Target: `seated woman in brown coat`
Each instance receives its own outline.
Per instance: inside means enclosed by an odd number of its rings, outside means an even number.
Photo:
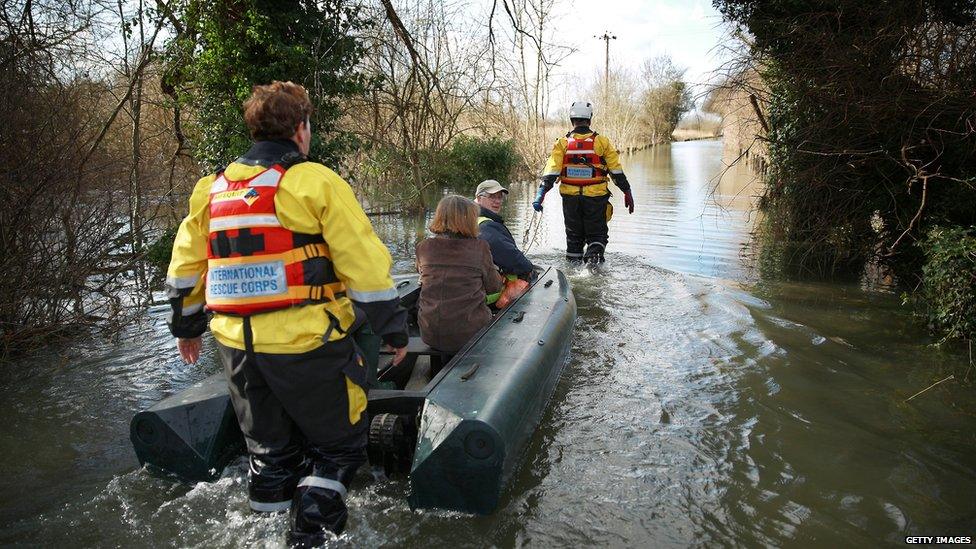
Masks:
[[[461,196],[450,195],[443,198],[438,205],[430,229],[434,236],[419,242],[416,247],[417,268],[420,276],[419,321],[422,341],[447,355],[455,354],[473,335],[490,322],[492,315],[486,303],[486,294],[498,292],[502,287],[503,279],[494,266],[488,243],[478,238],[479,231],[477,221],[479,209],[475,203]]]

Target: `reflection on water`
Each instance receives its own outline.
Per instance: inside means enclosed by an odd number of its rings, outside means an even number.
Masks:
[[[969,359],[961,354],[934,348],[893,296],[835,284],[752,282],[747,260],[748,206],[755,189],[748,174],[732,171],[721,181],[720,143],[694,141],[625,158],[639,208],[633,216],[623,213],[622,197],[616,196],[608,263],[596,268],[566,266],[558,195],[549,195],[543,215],[531,214],[532,184],[515,184],[505,212],[518,239],[526,238],[533,261],[563,267],[572,282],[580,311],[570,360],[522,465],[496,513],[487,518],[407,508],[407,483],[361,480],[350,494],[351,526],[336,546],[539,546],[782,545],[853,546],[901,543],[904,535],[972,535],[976,530],[976,468],[972,383],[948,382],[907,403],[905,398],[951,373],[964,379]],[[139,471],[127,440],[127,421],[135,411],[217,369],[212,346],[199,367],[181,365],[164,327],[162,309],[155,309],[116,346],[92,344],[23,363],[3,374],[0,412],[7,422],[0,436],[0,544],[131,546],[281,546],[288,518],[252,516],[247,510],[243,462],[228,468],[219,482],[187,487]],[[374,217],[402,272],[412,268],[412,246],[423,236],[424,218]]]
[[[740,280],[750,277],[749,249],[753,197],[759,194],[759,180],[743,165],[727,167],[723,164],[721,141],[696,141],[676,144],[672,147],[655,147],[637,154],[622,157],[637,206],[634,214],[628,214],[623,204],[623,196],[612,184],[614,215],[610,223],[609,257],[620,254],[642,257],[654,265],[685,273]],[[536,214],[531,207],[538,182],[519,182],[508,185],[511,192],[502,212],[510,229],[523,249],[528,249],[530,254],[548,254],[565,251],[565,233],[558,190],[554,189],[545,197],[543,213]],[[384,236],[396,255],[409,258],[416,242],[424,237],[422,217],[380,216],[373,218],[374,225]],[[478,181],[473,181],[470,189],[453,189],[448,192],[471,196]],[[438,199],[435,195],[430,201],[432,207]]]
[[[628,214],[623,202],[623,195],[612,186],[614,215],[610,223],[609,257],[616,253],[640,257],[655,265],[680,272],[725,278],[741,279],[748,276],[748,262],[743,265],[742,256],[749,240],[751,202],[758,193],[758,181],[744,166],[725,169],[722,159],[722,143],[718,141],[700,141],[676,144],[672,147],[657,147],[623,158],[636,203],[635,214]],[[543,214],[534,218],[530,205],[535,185],[515,186],[517,203],[508,205],[513,232],[523,236],[529,233],[526,243],[533,241],[532,251],[565,250],[565,235],[559,196],[555,190],[547,195]]]
[[[741,166],[725,170],[722,165],[720,140],[679,144],[673,148],[653,148],[646,154],[627,163],[627,174],[634,182],[634,196],[644,211],[641,216],[625,214],[621,199],[613,227],[615,248],[630,254],[643,256],[656,265],[682,272],[729,278],[741,278],[744,274],[740,256],[749,239],[749,213],[752,196],[758,193],[757,180]]]

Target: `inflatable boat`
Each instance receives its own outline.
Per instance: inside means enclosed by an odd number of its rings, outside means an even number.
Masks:
[[[377,372],[368,391],[369,465],[389,476],[408,474],[410,483],[409,504],[415,508],[438,508],[481,514],[493,512],[541,418],[567,360],[576,314],[576,304],[569,282],[560,270],[542,267],[527,292],[501,311],[450,360],[421,342],[416,322],[416,308],[420,289],[417,274],[395,277],[403,305],[411,311],[411,336],[406,360],[394,368],[389,357],[377,356],[378,339],[367,331],[357,335],[363,348],[373,349],[371,360]],[[221,372],[134,415],[129,431],[138,459],[148,470],[192,482],[215,480],[230,461],[244,452],[244,443],[230,402],[225,379]]]

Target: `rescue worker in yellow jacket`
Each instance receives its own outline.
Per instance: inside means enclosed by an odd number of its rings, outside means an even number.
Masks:
[[[591,103],[584,101],[576,101],[571,106],[570,119],[574,129],[556,141],[543,172],[542,180],[532,207],[541,213],[544,197],[558,179],[560,183],[559,191],[561,195],[567,240],[567,257],[570,261],[603,262],[605,249],[608,242],[608,222],[612,215],[608,179],[612,179],[624,194],[625,205],[632,215],[635,208],[630,186],[619,160],[618,153],[608,138],[590,129],[593,111]]]
[[[246,153],[217,174],[204,177],[196,185],[189,200],[189,213],[179,226],[167,275],[167,289],[173,310],[169,324],[182,357],[191,364],[198,359],[208,311],[213,313],[210,325],[228,381],[232,402],[249,451],[249,500],[254,512],[292,511],[294,521],[288,538],[295,545],[317,545],[325,541],[325,530],[340,534],[347,520],[346,494],[356,470],[366,461],[366,367],[350,333],[358,324],[354,304],[368,319],[372,329],[395,351],[395,363],[406,355],[406,317],[390,274],[391,258],[347,184],[340,176],[319,163],[308,161],[312,105],[304,88],[291,82],[278,82],[256,87],[244,106],[244,117],[255,144]]]

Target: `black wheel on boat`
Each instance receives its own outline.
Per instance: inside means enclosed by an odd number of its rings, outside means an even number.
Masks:
[[[402,446],[404,435],[404,429],[402,421],[399,415],[395,414],[380,414],[372,418],[369,431],[369,446],[383,452],[394,452],[400,449]]]
[[[398,414],[387,413],[374,416],[370,423],[368,443],[368,455],[370,463],[382,467],[387,476],[391,476],[401,472],[405,473],[409,472],[416,435],[410,436],[410,430],[407,425],[410,416],[406,416]]]

